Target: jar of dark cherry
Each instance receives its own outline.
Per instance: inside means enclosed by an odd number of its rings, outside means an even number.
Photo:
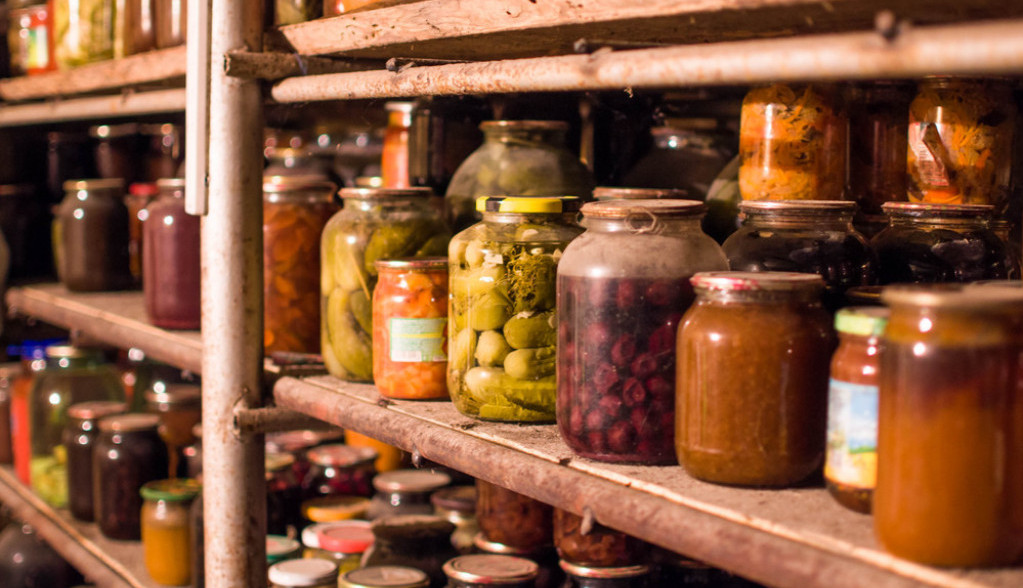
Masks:
[[[200,324],[200,217],[187,214],[184,205],[184,179],[177,178],[158,180],[160,195],[147,209],[149,214],[143,230],[144,239],[143,254],[143,289],[145,296],[147,314],[155,326],[172,329],[198,329]]]
[[[93,450],[98,433],[98,422],[100,418],[125,412],[128,408],[124,402],[112,401],[92,401],[71,405],[67,411],[67,422],[63,434],[63,444],[67,457],[67,476],[69,488],[74,489],[68,493],[68,506],[72,516],[83,521],[92,521],[94,517],[94,505],[92,473]]]

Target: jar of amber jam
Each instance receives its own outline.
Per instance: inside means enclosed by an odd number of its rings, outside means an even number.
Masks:
[[[144,500],[141,512],[141,535],[145,567],[153,580],[162,585],[179,586],[188,585],[191,581],[192,568],[190,507],[192,502],[199,494],[201,487],[197,481],[190,479],[169,479],[150,482],[141,487],[140,494]]]
[[[881,296],[891,309],[881,354],[877,484],[873,501],[874,527],[881,544],[894,555],[922,563],[944,566],[1000,566],[1018,562],[1023,553],[1023,533],[1019,533],[1023,512],[1023,412],[1020,401],[1023,383],[1020,360],[1023,349],[1023,289],[942,287],[888,288]]]
[[[565,563],[579,566],[605,568],[618,568],[637,565],[643,562],[646,544],[635,538],[595,522],[587,529],[583,517],[561,509],[555,509],[553,519],[553,533],[555,546],[561,559]]]
[[[751,486],[787,486],[805,479],[820,465],[824,455],[828,365],[835,342],[830,317],[819,302],[824,281],[817,275],[794,273],[709,272],[695,275],[691,281],[698,298],[684,316],[678,337],[676,424],[676,451],[681,463],[692,476],[709,482]]]
[[[824,474],[828,491],[842,505],[861,513],[869,513],[872,492],[875,484],[877,463],[877,418],[880,339],[887,321],[888,311],[885,307],[846,307],[836,313],[835,326],[840,342],[832,358],[829,385],[827,444]]]
[[[479,526],[485,538],[489,541],[521,549],[531,550],[552,544],[552,524],[553,510],[551,506],[497,485],[478,479],[476,483],[477,492],[476,513]]]

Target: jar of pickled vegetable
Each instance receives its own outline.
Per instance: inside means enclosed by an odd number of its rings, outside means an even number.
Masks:
[[[411,186],[409,171],[410,158],[409,147],[409,138],[415,104],[411,102],[386,102],[385,109],[388,113],[388,121],[383,140],[383,149],[381,163],[381,173],[383,180],[383,188],[407,188]]]
[[[302,523],[300,510],[303,492],[301,486],[293,468],[295,460],[294,455],[288,454],[266,452],[264,461],[267,490],[267,530],[269,534],[284,535],[289,535],[289,528],[293,530],[301,527]]]
[[[287,560],[273,564],[268,571],[268,578],[271,588],[338,588],[338,567],[335,563],[319,559],[312,559],[304,558]]]
[[[889,226],[874,237],[870,243],[878,259],[878,281],[882,284],[907,283],[965,282],[1008,278],[1006,246],[991,229],[993,206],[987,205],[901,203],[885,203],[882,208],[889,217]]]
[[[66,287],[72,291],[96,291],[125,289],[131,285],[128,250],[128,212],[123,202],[124,182],[118,179],[72,180],[64,183],[65,197],[56,211],[53,227],[54,252],[58,262],[58,274]]]
[[[532,550],[552,544],[552,526],[553,510],[551,506],[484,480],[476,479],[477,494],[476,511],[478,524],[486,540],[525,550]]]
[[[294,24],[316,19],[323,15],[323,0],[274,0],[273,5],[273,25],[280,26]]]
[[[185,182],[183,178],[158,180],[157,184],[160,191],[159,197],[147,207],[148,219],[144,225],[143,270],[143,289],[145,296],[147,314],[151,323],[156,326],[169,329],[199,329],[201,314],[200,217],[188,214],[185,209],[184,194]]]
[[[169,457],[169,466],[168,477],[176,477],[185,473],[184,449],[196,440],[192,428],[201,421],[201,405],[202,396],[200,386],[192,384],[166,384],[159,382],[145,393],[148,411],[160,415],[161,422],[159,432],[161,437],[167,445]]]
[[[891,81],[873,81],[858,84],[852,88],[848,105],[849,117],[849,196],[858,203],[861,212],[868,215],[877,215],[881,213],[881,205],[887,201],[906,201],[906,158],[908,107],[912,96],[906,83]]]
[[[67,476],[69,488],[74,488],[74,492],[69,492],[68,507],[73,517],[79,520],[90,522],[94,520],[94,504],[92,474],[93,449],[98,432],[98,420],[103,417],[126,412],[127,406],[124,402],[108,401],[92,401],[71,405],[67,410],[67,424],[64,429],[62,441],[67,461]]]
[[[474,205],[478,197],[504,194],[518,196],[548,196],[573,195],[582,198],[591,194],[594,183],[589,170],[566,148],[565,141],[568,125],[558,121],[523,120],[519,121],[486,121],[479,126],[484,135],[484,144],[471,154],[454,172],[445,197],[448,222],[456,232],[465,229],[482,217]]]
[[[377,456],[376,452],[371,449],[350,447],[342,444],[329,444],[310,449],[306,454],[310,464],[310,469],[302,483],[304,493],[307,498],[322,496],[336,496],[340,495],[368,497],[372,495],[371,480],[376,473],[373,463]]]
[[[88,63],[114,58],[114,45],[116,21],[116,0],[62,0],[54,2],[54,27],[56,63],[60,69],[68,69]]]
[[[795,84],[775,83],[752,88],[744,99],[741,112],[739,188],[744,200],[841,200],[846,182],[846,164],[848,120],[842,107],[836,86],[828,84]]]
[[[459,553],[466,554],[471,552],[474,538],[480,531],[476,516],[476,490],[474,486],[454,486],[436,491],[430,497],[430,501],[433,505],[435,514],[444,518],[454,524],[456,528],[452,535],[451,542]]]
[[[824,283],[820,276],[796,273],[766,272],[721,272],[697,274],[691,281],[698,298],[685,315],[678,336],[676,445],[679,461],[692,476],[708,482],[750,486],[787,486],[802,481],[819,467],[824,456],[827,407],[828,365],[835,342],[829,315],[819,302]]]
[[[827,487],[832,496],[842,505],[861,513],[869,513],[877,469],[877,424],[880,338],[887,322],[888,309],[879,307],[850,307],[839,310],[835,317],[835,328],[841,341],[832,358],[829,385],[827,444],[824,474]]]
[[[347,572],[339,579],[339,588],[427,588],[430,584],[430,580],[424,572],[413,567],[393,565],[374,565]]]
[[[876,260],[865,238],[853,228],[852,222],[856,207],[856,203],[836,201],[747,201],[740,203],[740,209],[745,217],[742,227],[725,241],[722,246],[732,270],[754,272],[770,271],[820,274],[825,280],[824,305],[833,310],[841,305],[847,288],[874,284],[876,280]]]
[[[706,206],[691,200],[630,200],[585,204],[581,210],[587,231],[567,247],[558,266],[558,361],[557,420],[562,437],[575,453],[601,461],[647,463],[675,463],[674,440],[674,405],[675,337],[682,314],[694,298],[688,279],[698,272],[728,270],[728,263],[720,247],[699,228]],[[514,317],[504,325],[505,338],[512,348],[535,347],[539,335],[554,337],[555,315],[541,313],[529,318]],[[485,333],[480,337],[478,350],[483,345]]]
[[[909,201],[954,204],[991,204],[1001,214],[1007,205],[1016,111],[1012,92],[1013,82],[1000,78],[968,78],[937,76],[920,80],[916,96],[910,105],[907,159]]]
[[[447,360],[448,263],[445,257],[418,259],[381,260],[376,263],[379,278],[373,295],[373,341],[374,381],[381,395],[389,398],[412,399],[448,399],[446,378]]]
[[[128,194],[124,201],[128,210],[129,226],[129,267],[133,280],[133,284],[137,287],[142,285],[143,237],[143,226],[149,214],[146,208],[159,194],[159,189],[155,183],[134,183],[129,186]]]
[[[595,522],[588,527],[584,525],[583,518],[568,511],[555,508],[553,516],[553,537],[555,546],[562,561],[574,565],[599,568],[617,568],[638,565],[643,562],[647,545],[635,538]]]
[[[328,370],[333,375],[349,381],[371,381],[373,376],[372,339],[372,295],[377,279],[376,260],[444,255],[450,235],[439,214],[428,202],[433,192],[427,188],[394,189],[372,188],[344,188],[339,192],[345,203],[343,210],[334,215],[323,230],[321,257],[321,352]]]
[[[647,588],[650,580],[650,566],[642,565],[619,567],[593,567],[575,564],[562,560],[560,565],[567,575],[567,581],[563,588]]]
[[[1023,412],[1019,409],[1021,334],[1023,311],[1023,290],[1006,288],[904,288],[888,288],[882,297],[892,310],[883,340],[881,360],[877,485],[873,497],[874,528],[879,541],[889,552],[912,561],[941,566],[1003,566],[1018,562],[1023,553],[1023,540],[1018,523],[1023,517]]]
[[[339,209],[333,199],[335,186],[316,177],[296,176],[263,177],[263,273],[264,295],[264,350],[267,354],[277,351],[305,353],[319,353],[320,340],[320,242],[324,227],[330,218]]]
[[[592,194],[594,199],[598,201],[637,200],[666,199],[685,199],[687,195],[687,191],[679,189],[615,187],[599,186],[594,188]]]
[[[450,347],[447,378],[449,391],[456,407],[462,414],[487,420],[515,422],[550,422],[555,420],[555,379],[557,330],[554,316],[557,265],[566,247],[581,231],[574,218],[581,204],[576,197],[482,198],[476,203],[485,220],[456,235],[449,248],[450,282],[449,332],[453,338]]]
[[[149,482],[142,486],[140,493],[144,501],[141,512],[141,537],[144,563],[147,571],[153,580],[162,585],[182,586],[191,584],[192,567],[190,511],[191,503],[200,493],[200,484],[191,478]]]
[[[11,75],[35,75],[56,70],[52,6],[47,3],[40,3],[10,10],[8,39],[11,56]]]
[[[527,559],[506,555],[477,554],[460,556],[451,560],[444,564],[444,572],[449,579],[448,588],[486,588],[496,585],[512,588],[534,588],[539,569],[537,564]]]

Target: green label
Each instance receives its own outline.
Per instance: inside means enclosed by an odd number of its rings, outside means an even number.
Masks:
[[[389,322],[390,340],[390,359],[394,362],[443,362],[448,360],[444,348],[447,318],[391,318]]]

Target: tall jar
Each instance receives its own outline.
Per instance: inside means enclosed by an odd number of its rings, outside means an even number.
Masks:
[[[955,204],[991,204],[999,214],[1004,211],[1007,204],[1016,113],[1012,81],[1002,78],[969,78],[934,76],[918,82],[917,94],[910,106],[907,163],[909,198],[912,202]]]
[[[60,69],[68,69],[89,63],[114,58],[114,46],[116,19],[116,0],[62,0],[54,2],[54,26],[56,63]]]
[[[688,278],[699,272],[728,270],[728,263],[720,247],[699,228],[706,206],[691,200],[634,200],[584,204],[582,225],[588,230],[566,248],[558,267],[558,361],[557,420],[562,437],[576,454],[602,461],[659,464],[675,463],[674,440],[675,391],[674,380],[676,332],[683,312],[694,300]],[[513,347],[520,348],[520,340],[548,333],[555,321],[552,315],[529,319],[512,318],[504,330]]]
[[[1023,553],[1023,534],[1019,533],[1023,512],[1023,415],[1020,403],[1021,379],[1019,358],[1023,349],[1020,336],[1023,294],[1018,288],[932,289],[890,288],[881,296],[892,310],[884,337],[881,364],[877,483],[873,505],[875,531],[881,543],[889,552],[912,561],[941,566],[1002,566],[1018,562]]]
[[[842,107],[836,86],[828,84],[797,84],[776,83],[752,88],[743,101],[740,126],[740,151],[739,188],[744,200],[842,200],[846,181],[846,164],[848,120]]]
[[[1006,263],[1009,251],[991,228],[993,207],[988,205],[898,203],[884,203],[883,208],[889,219],[889,225],[870,241],[878,260],[878,280],[880,284],[911,283],[964,282],[1008,278]]]
[[[433,192],[427,188],[394,189],[374,188],[344,188],[339,192],[345,203],[343,209],[332,217],[324,229],[321,244],[321,350],[328,372],[348,381],[371,381],[373,374],[372,341],[372,295],[377,279],[376,260],[436,256],[445,253],[450,235],[439,214],[428,202]]]
[[[691,279],[698,298],[685,315],[678,336],[676,445],[679,461],[693,477],[713,483],[750,486],[787,486],[802,481],[819,467],[824,458],[829,360],[835,343],[829,316],[819,302],[824,280],[814,274],[721,272],[700,274]]]
[[[189,479],[161,480],[146,483],[139,491],[144,501],[141,512],[141,535],[144,565],[151,578],[160,585],[181,586],[190,585],[192,578],[191,527],[190,514],[191,504],[199,495],[201,487],[197,481]]]
[[[187,0],[155,0],[156,19],[155,28],[155,37],[156,47],[160,49],[184,45],[187,39]]]
[[[69,488],[74,488],[74,492],[69,492],[68,506],[72,516],[79,520],[90,522],[94,520],[94,504],[92,474],[93,449],[98,432],[98,420],[103,417],[126,412],[127,406],[124,402],[108,401],[92,401],[71,405],[67,411],[68,422],[63,431],[62,444],[67,456],[67,476]]]
[[[97,180],[71,180],[64,183],[65,197],[57,209],[53,226],[53,237],[58,276],[70,291],[99,291],[124,289],[131,285],[128,250],[128,212],[123,202],[124,182],[118,178]]]
[[[906,201],[906,166],[907,128],[908,110],[911,94],[905,83],[889,81],[874,81],[858,84],[852,88],[848,106],[849,114],[849,197],[857,202],[864,215],[881,215],[881,205],[888,201]]]
[[[146,209],[153,200],[159,195],[160,191],[155,183],[134,183],[129,186],[128,193],[124,200],[129,216],[129,267],[134,286],[140,287],[142,283],[143,247],[143,229],[145,221],[149,214]]]
[[[37,373],[30,394],[29,409],[32,453],[30,478],[33,490],[48,503],[56,507],[65,507],[68,499],[67,453],[62,443],[63,432],[67,424],[67,410],[72,405],[89,401],[125,401],[124,391],[114,369],[104,362],[100,350],[75,348],[70,346],[51,346],[46,349],[46,364],[42,372]]]
[[[388,113],[388,121],[383,140],[383,147],[381,163],[381,173],[383,180],[383,188],[407,188],[411,186],[409,171],[410,158],[409,149],[409,139],[413,113],[415,106],[413,102],[386,102],[385,109]]]
[[[192,430],[201,420],[201,389],[199,385],[189,384],[170,384],[159,382],[144,392],[147,410],[160,416],[159,434],[167,445],[169,458],[169,468],[166,477],[173,478],[185,474],[184,449],[196,440]]]
[[[320,242],[324,227],[338,208],[333,199],[335,186],[316,177],[292,176],[263,177],[263,274],[264,296],[264,351],[268,354],[274,352],[318,353],[320,349]]]
[[[565,142],[568,126],[565,122],[532,120],[504,121],[485,121],[479,126],[484,135],[484,144],[471,154],[455,171],[445,195],[448,222],[456,232],[465,229],[481,218],[475,207],[477,197],[504,194],[518,196],[549,196],[570,195],[585,197],[591,193],[594,183],[589,170],[566,147]]]
[[[449,392],[456,407],[462,414],[487,420],[511,422],[550,422],[555,420],[555,380],[557,331],[555,318],[557,265],[566,247],[581,231],[574,218],[581,204],[576,197],[480,198],[477,203],[484,220],[458,234],[449,246],[450,282],[449,332],[453,338],[450,347],[447,378]]]
[[[476,479],[477,494],[476,509],[477,520],[483,536],[488,541],[524,550],[531,551],[550,546],[552,542],[552,530],[553,508],[548,505],[513,491],[480,479]]]
[[[185,181],[181,178],[159,180],[157,184],[160,191],[158,198],[147,207],[148,217],[143,230],[144,241],[143,254],[143,289],[145,296],[147,314],[151,323],[156,326],[171,329],[199,329],[201,316],[200,217],[188,214],[185,210],[184,194]]]

